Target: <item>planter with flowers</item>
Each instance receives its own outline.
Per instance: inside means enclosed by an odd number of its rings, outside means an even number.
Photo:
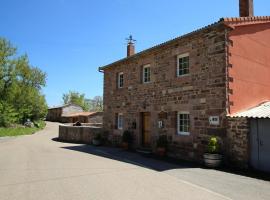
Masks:
[[[204,159],[204,162],[207,167],[215,168],[220,166],[222,161],[222,155],[220,153],[220,146],[217,137],[211,137],[208,144],[207,148],[207,152],[203,155]]]

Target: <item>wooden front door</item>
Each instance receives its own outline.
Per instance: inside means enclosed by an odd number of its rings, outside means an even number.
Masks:
[[[150,113],[146,112],[144,113],[142,113],[142,145],[145,147],[149,147],[150,145]]]

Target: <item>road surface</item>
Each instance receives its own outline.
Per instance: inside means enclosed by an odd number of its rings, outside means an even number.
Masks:
[[[131,200],[136,199],[157,200],[161,199],[208,200],[225,200],[234,199],[239,200],[270,199],[270,184],[266,181],[251,178],[218,171],[177,165],[164,162],[145,157],[135,153],[125,152],[120,149],[109,148],[105,147],[93,147],[88,145],[72,144],[58,142],[51,140],[58,136],[58,125],[60,124],[48,122],[45,129],[33,135],[10,138],[0,138],[0,200],[100,200]]]

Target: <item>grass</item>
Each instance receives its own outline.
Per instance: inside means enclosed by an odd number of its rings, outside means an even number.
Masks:
[[[35,122],[35,127],[31,128],[18,127],[12,128],[7,128],[1,127],[0,130],[0,137],[11,136],[29,135],[33,134],[38,131],[44,128],[45,126],[45,122],[43,121],[38,121],[40,122]]]

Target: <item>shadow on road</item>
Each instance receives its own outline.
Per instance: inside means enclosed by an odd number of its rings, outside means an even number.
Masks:
[[[162,171],[174,169],[192,168],[195,167],[193,164],[187,163],[178,164],[159,159],[153,158],[153,156],[151,155],[145,155],[134,152],[125,151],[120,148],[116,148],[100,146],[99,147],[88,145],[82,145],[78,146],[66,147],[61,147],[65,149],[72,150],[87,153],[98,156],[119,161],[128,163],[154,170],[158,171]]]
[[[169,158],[161,159],[153,155],[148,155],[142,154],[135,152],[126,151],[120,148],[116,148],[103,146],[98,147],[90,145],[81,144],[74,146],[60,147],[65,149],[70,150],[82,152],[106,158],[115,160],[132,164],[154,170],[159,172],[168,170],[177,169],[195,168],[208,169],[201,165],[200,165],[182,160],[171,159]],[[224,166],[218,169],[212,169],[224,172],[258,179],[263,180],[270,181],[270,174],[268,173],[258,171],[250,169],[245,170],[241,169],[232,168],[228,166]],[[60,142],[55,138],[52,140]]]

